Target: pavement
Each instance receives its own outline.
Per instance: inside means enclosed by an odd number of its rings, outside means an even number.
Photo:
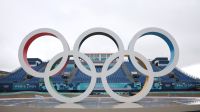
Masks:
[[[111,109],[112,110],[118,109],[123,109],[130,110],[132,111],[136,109],[138,111],[136,112],[142,112],[146,110],[144,109],[148,109],[148,112],[151,112],[151,108],[152,109],[158,109],[158,111],[162,111],[163,112],[167,109],[171,109],[178,112],[187,112],[191,111],[196,112],[200,112],[200,97],[147,97],[143,99],[136,103],[120,103],[113,99],[109,97],[89,97],[78,103],[69,104],[63,103],[60,102],[51,97],[45,97],[38,95],[34,96],[36,97],[30,98],[1,98],[0,101],[0,112],[4,112],[9,111],[7,112],[12,112],[12,110],[16,112],[17,110],[21,112],[26,111],[30,109],[34,112],[43,112],[51,110],[60,109],[64,109],[65,111],[69,109],[76,109],[87,110],[87,112],[91,112],[89,111],[93,110],[96,112],[100,109],[100,110],[104,109],[104,111]],[[156,110],[152,110],[152,111],[156,112]],[[58,112],[62,112],[61,110]],[[137,109],[140,109],[140,111],[138,110]]]

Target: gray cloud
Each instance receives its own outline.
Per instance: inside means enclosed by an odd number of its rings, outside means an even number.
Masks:
[[[58,1],[50,0],[46,0],[42,1],[38,0],[33,0],[29,1],[25,0],[16,1],[6,0],[0,0],[0,39],[1,39],[0,44],[1,51],[0,60],[0,69],[11,71],[19,67],[18,57],[18,48],[23,38],[34,29],[46,27],[55,29],[64,35],[70,46],[72,48],[79,35],[86,30],[93,27],[105,27],[114,31],[120,36],[126,48],[127,48],[129,42],[134,34],[141,29],[153,26],[163,28],[172,34],[178,42],[180,50],[180,58],[178,66],[181,67],[193,64],[200,62],[200,51],[199,47],[200,35],[200,1],[196,0],[165,0],[161,1],[155,0],[151,0],[147,1],[143,0],[134,1],[130,0],[124,1],[118,0],[84,1],[68,1],[62,0]],[[159,48],[147,42],[140,42],[138,50],[139,50],[146,55],[151,58],[154,51],[155,48],[157,52],[163,52],[163,48]],[[95,48],[93,42],[87,44],[91,50]],[[141,46],[147,46],[151,51],[144,48]],[[159,45],[159,40],[154,43]],[[59,48],[55,48],[55,51],[60,50]],[[110,46],[112,50],[114,46]],[[44,55],[48,55],[48,53]]]

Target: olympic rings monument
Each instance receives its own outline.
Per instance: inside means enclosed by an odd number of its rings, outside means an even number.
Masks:
[[[127,102],[125,103],[137,102],[143,98],[149,93],[154,81],[154,77],[160,77],[165,75],[169,73],[174,69],[177,64],[179,56],[179,49],[177,44],[175,40],[170,33],[162,29],[152,27],[141,30],[135,34],[129,44],[128,49],[125,49],[121,39],[117,34],[110,30],[105,28],[101,28],[92,28],[82,33],[76,41],[74,45],[73,50],[70,50],[69,46],[64,36],[57,31],[52,29],[47,28],[43,28],[35,30],[28,34],[23,40],[20,45],[18,55],[20,64],[25,71],[29,74],[35,77],[44,78],[44,82],[47,90],[51,96],[61,102],[70,103],[79,102],[88,97],[94,88],[96,83],[97,78],[101,78],[103,86],[106,92],[113,98],[119,102]],[[80,71],[91,77],[91,80],[87,90],[78,96],[74,97],[67,97],[60,94],[56,91],[51,83],[50,77],[58,73],[66,67],[66,62],[68,61],[69,57],[73,57],[76,64]],[[128,97],[121,96],[114,92],[110,87],[107,81],[106,77],[107,77],[117,71],[121,65],[124,61],[124,56],[128,56],[131,62],[140,73],[146,75],[145,83],[141,91],[135,95]],[[157,72],[154,72],[151,65],[147,59],[141,54],[133,50],[137,39],[147,35],[152,35],[157,36],[164,40],[167,44],[170,50],[171,55],[170,56],[170,60],[168,66],[162,70]],[[28,63],[27,59],[27,55],[28,49],[32,42],[36,39],[43,36],[52,36],[59,39],[63,46],[64,51],[59,53],[50,60],[47,65],[44,72],[38,72],[32,69]],[[81,46],[85,40],[94,35],[103,35],[111,39],[116,45],[118,49],[118,52],[114,53],[107,59],[103,65],[101,72],[97,72],[94,64],[90,58],[84,54],[79,52]],[[58,59],[62,59],[58,66],[52,70],[53,65]],[[81,63],[80,59],[84,60],[89,66],[89,69],[85,68]],[[111,68],[109,68],[110,63],[117,58],[116,64]],[[144,66],[142,66],[137,62],[141,61]]]

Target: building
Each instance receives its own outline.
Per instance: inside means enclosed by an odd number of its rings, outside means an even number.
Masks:
[[[145,80],[145,75],[138,72],[132,64],[128,61],[124,61],[120,68],[113,74],[107,77],[108,82],[112,89],[119,92],[129,93],[135,91],[140,91],[144,84]],[[80,71],[76,66],[73,59],[68,61],[66,68],[58,74],[51,77],[53,83],[56,90],[63,92],[69,91],[78,92],[84,91],[88,87],[91,78]],[[189,90],[196,91],[200,91],[200,80],[189,75],[183,72],[179,68],[175,68],[172,72],[162,77],[155,77],[153,86],[151,91],[183,91]],[[43,79],[38,78],[32,76],[28,74],[21,68],[11,73],[6,77],[0,78],[0,92],[25,91],[46,91]],[[96,69],[97,73],[101,71],[104,61],[112,54],[99,54],[85,54],[90,57],[95,64]],[[164,57],[159,57],[150,62],[152,66],[154,71],[159,71],[166,67],[169,62],[168,58]],[[47,62],[43,62],[37,58],[32,58],[27,60],[32,68],[37,71],[42,72],[44,71],[47,64]],[[100,78],[98,78],[93,93],[98,92],[105,92]],[[60,62],[58,61],[54,64],[53,69]],[[115,64],[117,60],[112,62],[111,67]],[[87,64],[83,63],[86,68],[88,67]]]

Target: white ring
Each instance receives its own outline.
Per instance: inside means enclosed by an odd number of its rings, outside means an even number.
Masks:
[[[159,28],[155,28],[151,27],[152,28],[146,28],[142,30],[137,33],[136,34],[132,39],[129,44],[129,48],[128,50],[133,52],[134,51],[134,47],[137,40],[138,39],[142,37],[142,36],[149,35],[154,35],[159,37],[163,39],[168,45],[170,49],[171,55],[169,64],[162,70],[157,72],[154,72],[154,77],[160,77],[165,75],[169,73],[174,69],[178,62],[179,55],[179,51],[178,46],[174,38],[167,32]],[[142,68],[137,62],[133,55],[131,53],[130,57],[132,58],[130,58],[132,62],[137,70],[144,74],[149,74],[149,71]]]
[[[79,50],[83,42],[88,38],[95,35],[103,35],[109,38],[114,41],[114,42],[118,48],[119,51],[124,51],[124,47],[121,40],[117,34],[110,30],[105,28],[101,28],[100,27],[96,28],[92,28],[82,33],[77,40],[74,45],[74,49],[72,49],[76,52],[79,52]],[[75,54],[74,59],[77,65],[80,65],[80,68],[78,68],[86,74],[90,74],[92,73],[88,70],[87,69],[83,70],[83,68],[85,68],[81,63],[77,56]],[[111,69],[115,69],[120,67],[119,64],[117,64],[122,62],[118,61],[116,65],[118,65],[116,68],[114,67],[109,70],[114,71]],[[101,77],[101,73],[97,73],[97,77]],[[123,57],[121,56],[120,55],[119,60],[123,60]],[[91,65],[94,66],[94,64]],[[81,67],[82,66],[84,67]]]
[[[136,102],[140,100],[146,96],[149,92],[150,91],[153,84],[154,78],[153,74],[148,74],[146,78],[146,80],[145,84],[140,92],[133,96],[129,97],[124,97],[119,95],[112,90],[109,85],[107,81],[106,77],[101,77],[102,81],[102,83],[106,91],[111,97],[120,102],[125,102],[127,103]],[[150,73],[153,73],[153,70],[150,64],[147,59],[140,54],[136,52],[134,52],[133,55],[141,60],[145,65],[148,71],[149,69]],[[124,52],[120,52],[125,55],[125,54],[129,54],[130,56],[131,52],[130,51],[126,51]],[[101,71],[104,72],[106,71]]]
[[[19,61],[23,69],[29,74],[36,77],[43,78],[45,76],[51,76],[58,73],[63,67],[64,66],[66,61],[67,61],[69,48],[68,44],[65,39],[64,36],[55,30],[47,28],[43,28],[35,30],[30,33],[25,37],[20,45],[19,49],[18,58],[19,56]],[[48,35],[53,36],[59,39],[61,42],[63,46],[64,52],[63,50],[64,56],[61,61],[59,65],[53,70],[52,71],[47,73],[45,71],[44,73],[38,72],[32,69],[29,64],[27,60],[27,54],[28,48],[33,41],[38,38],[42,36]]]
[[[49,76],[45,76],[44,78],[44,82],[47,90],[51,96],[58,100],[62,102],[71,103],[78,102],[82,100],[88,96],[89,94],[90,96],[90,94],[94,88],[96,83],[96,77],[94,76],[91,77],[91,79],[90,83],[88,87],[81,95],[70,98],[71,97],[66,97],[60,94],[55,90],[53,85],[51,83],[50,78]],[[63,56],[63,54],[61,53],[57,55],[52,59],[54,61],[52,61],[49,63],[48,63],[46,68],[45,71],[47,74],[50,70],[51,71],[52,66],[54,63],[55,62]],[[69,57],[70,56],[74,55],[74,52],[70,51],[69,53]],[[82,56],[81,58],[83,58],[87,63],[86,58],[85,60]]]

